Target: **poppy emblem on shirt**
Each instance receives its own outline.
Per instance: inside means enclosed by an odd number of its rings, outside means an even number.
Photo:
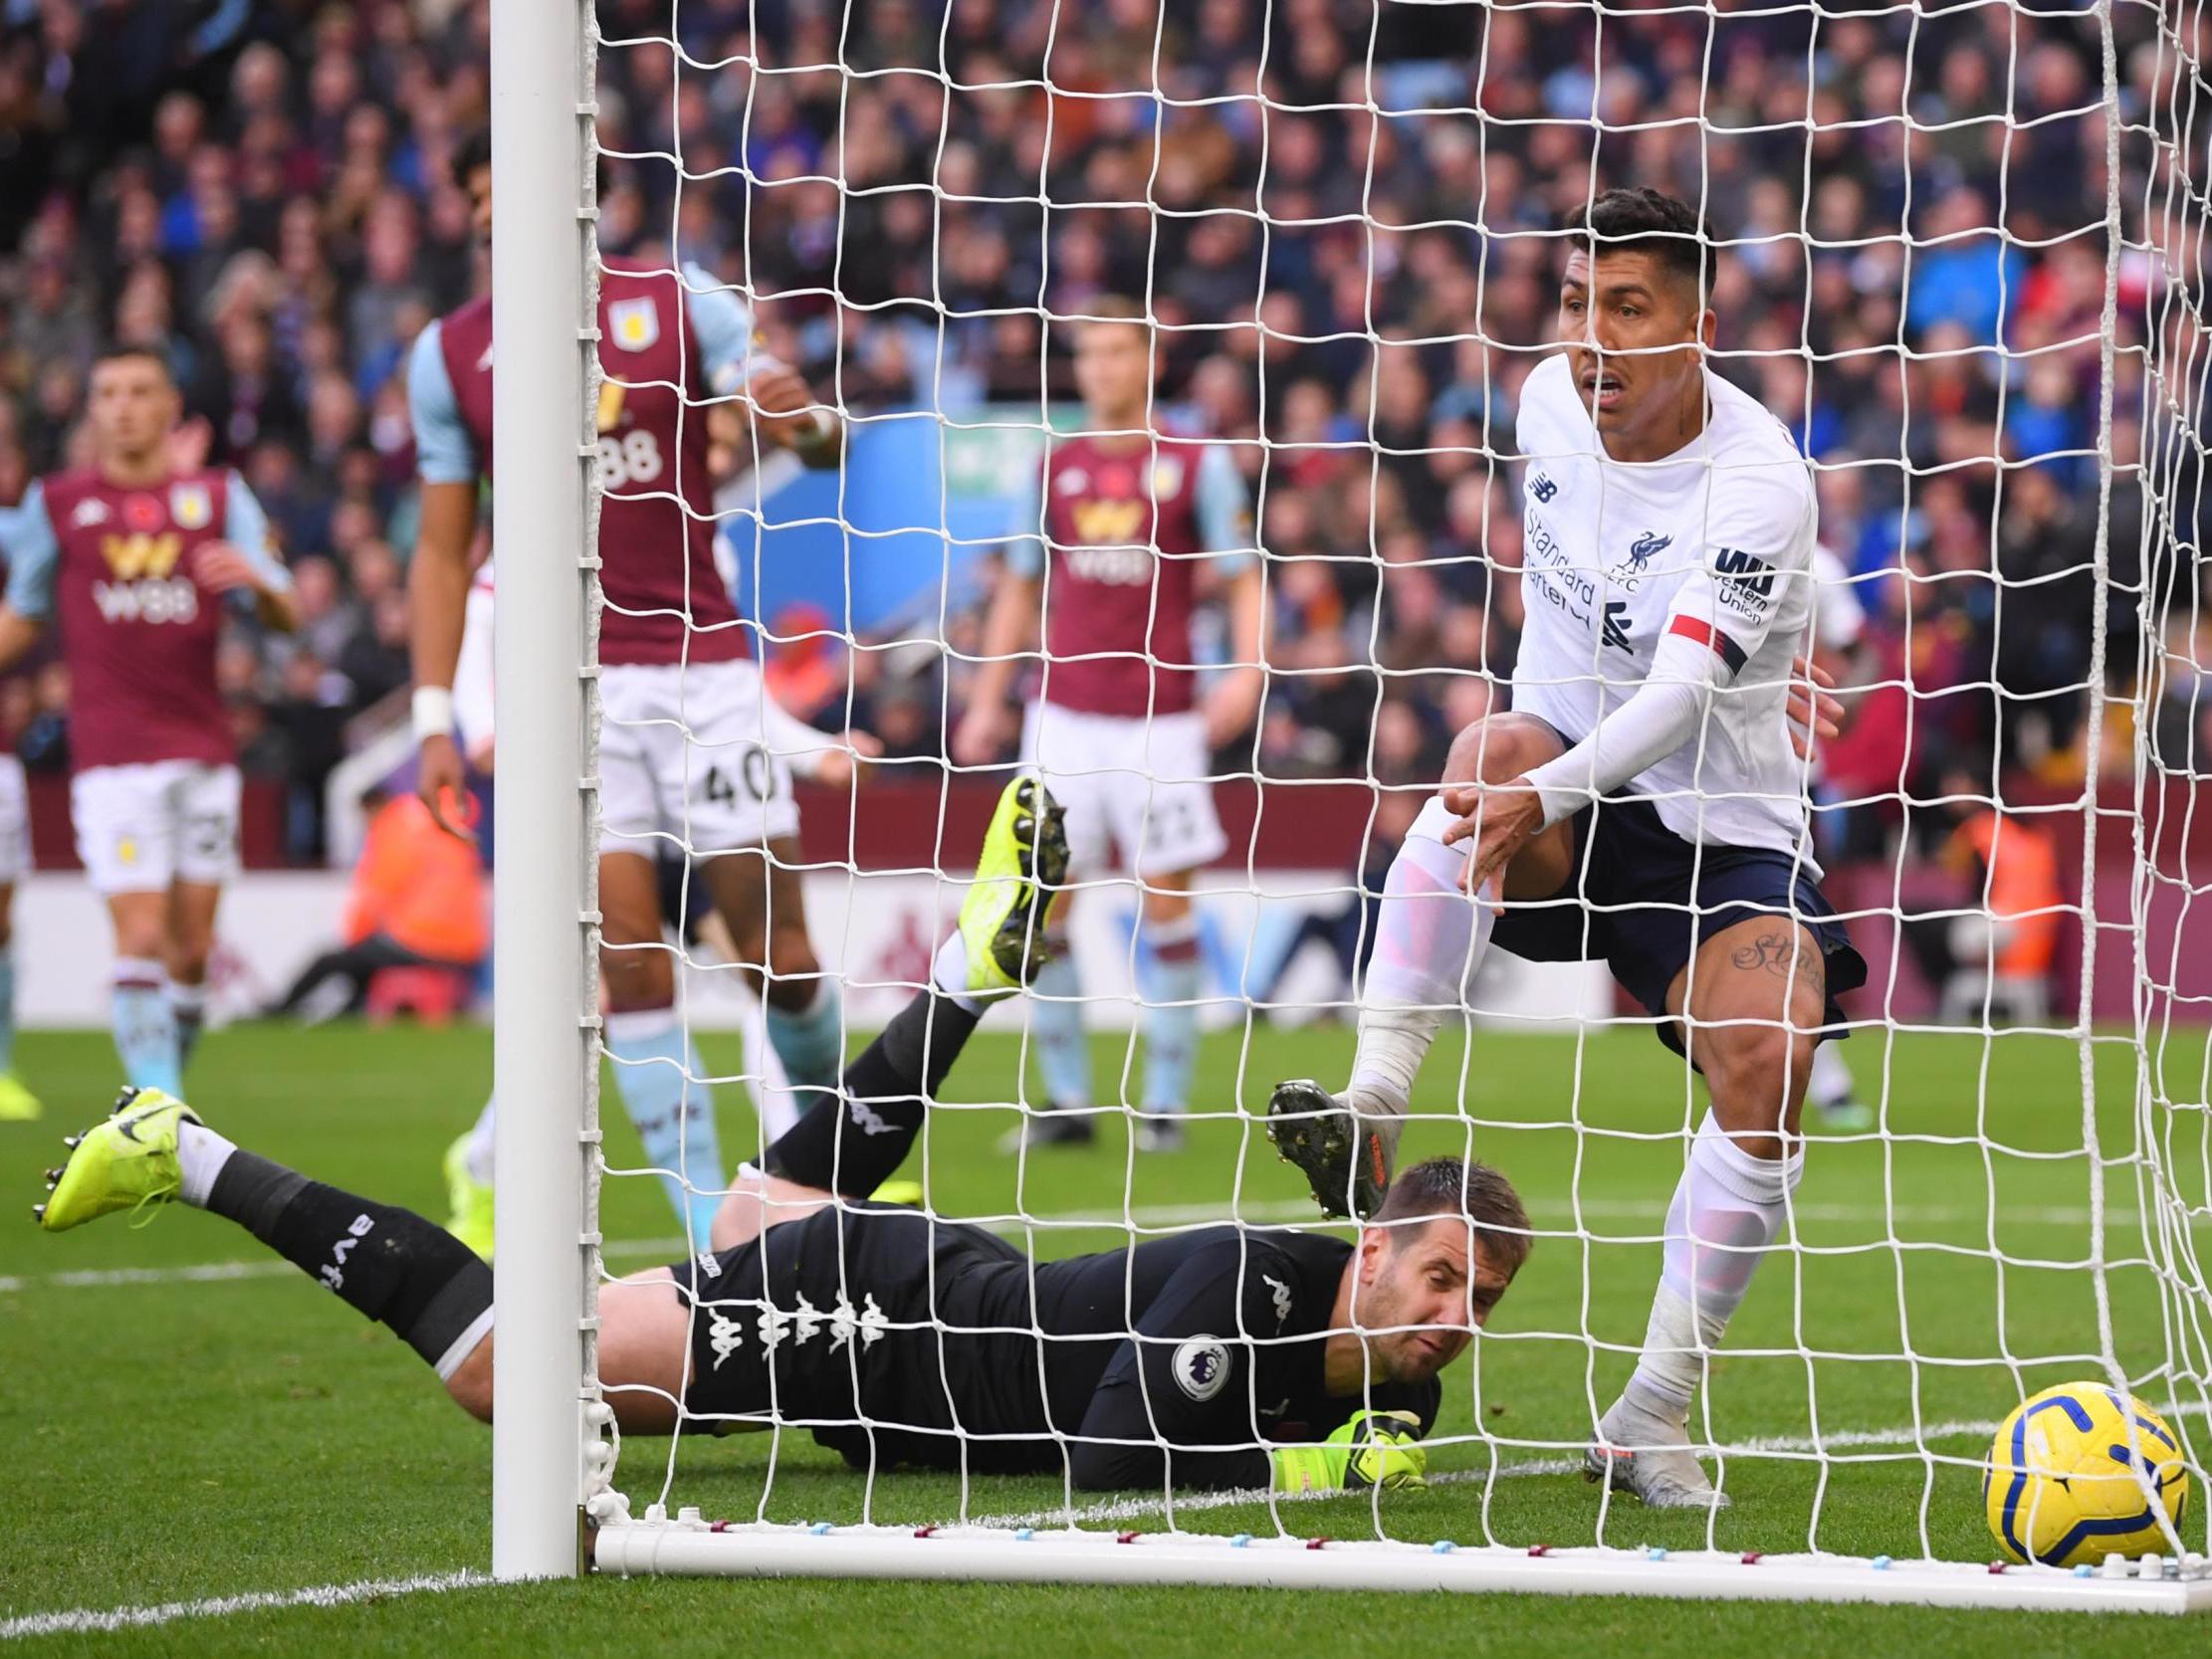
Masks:
[[[1229,1356],[1224,1345],[1209,1337],[1200,1337],[1187,1342],[1177,1348],[1172,1360],[1172,1370],[1178,1386],[1195,1401],[1204,1402],[1213,1399],[1225,1384],[1230,1369]]]
[[[197,530],[206,527],[212,519],[212,504],[209,490],[204,484],[194,483],[172,485],[169,496],[169,512],[177,527],[186,530]]]
[[[661,335],[657,307],[650,296],[614,302],[608,309],[609,329],[613,343],[622,350],[633,352],[645,350],[655,344]]]
[[[135,494],[124,498],[121,509],[121,518],[125,527],[133,531],[146,532],[162,527],[166,521],[160,503],[151,495]]]

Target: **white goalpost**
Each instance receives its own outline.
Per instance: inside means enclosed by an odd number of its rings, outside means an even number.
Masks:
[[[494,1573],[502,1578],[564,1575],[577,1570],[579,1514],[596,1467],[589,1456],[605,1413],[592,1388],[590,1317],[595,1290],[597,999],[591,665],[596,661],[593,587],[596,436],[590,402],[597,378],[592,311],[589,4],[502,0],[494,7],[491,82],[498,272],[493,298],[494,337],[507,342],[496,373],[493,475],[509,484],[499,495],[499,535],[517,575],[495,618],[495,694],[514,747],[501,756],[495,828],[495,1072],[505,1124],[496,1145],[498,1259],[531,1267],[495,1276]]]
[[[1114,43],[1073,0],[1004,1],[971,38],[961,3],[798,6],[773,40],[751,12],[494,0],[491,44],[497,517],[496,1080],[500,1103],[493,1571],[511,1579],[598,1572],[1488,1591],[2212,1613],[2212,613],[2208,613],[2212,15],[2202,0],[1870,7],[1546,1],[1455,8],[1390,0],[1117,7]],[[1198,878],[1209,1063],[1170,1187],[1144,1162],[1127,1076],[1101,1103],[1132,1148],[1060,1163],[992,1147],[1047,1104],[1022,1078],[1039,1041],[1032,1001],[991,1014],[979,1076],[935,1106],[908,1167],[932,1216],[991,1229],[1040,1260],[1218,1226],[1325,1226],[1264,1138],[1278,1024],[1356,1004],[1349,983],[1312,993],[1286,942],[1375,894],[1389,806],[1434,786],[1384,753],[1385,715],[1438,726],[1505,673],[1404,623],[1405,592],[1509,633],[1521,579],[1513,397],[1550,338],[1523,325],[1517,291],[1555,280],[1557,206],[1675,166],[1718,219],[1716,371],[1789,408],[1844,565],[1821,590],[1868,620],[1839,655],[1850,720],[1902,723],[1884,785],[1807,773],[1837,908],[1873,969],[1842,1046],[1873,1121],[1812,1140],[1806,1180],[1691,1412],[1690,1436],[1735,1503],[1691,1525],[1582,1484],[1581,1447],[1633,1358],[1702,1086],[1605,980],[1505,961],[1446,1022],[1408,1135],[1499,1165],[1528,1200],[1532,1264],[1445,1384],[1426,1493],[1079,1492],[1071,1474],[989,1475],[988,1435],[960,1437],[976,1465],[928,1475],[817,1448],[805,1400],[742,1421],[681,1409],[674,1440],[621,1442],[597,1376],[596,1297],[610,1277],[705,1251],[694,1228],[643,1242],[601,1227],[601,1199],[662,1184],[714,1189],[703,1168],[632,1168],[600,1141],[599,503],[675,483],[603,477],[597,290],[613,253],[724,290],[795,352],[850,434],[836,482],[776,502],[786,474],[763,460],[721,521],[747,547],[738,603],[765,652],[935,662],[952,720],[981,650],[971,613],[981,565],[1031,523],[1009,520],[1049,440],[1081,427],[1058,365],[1069,325],[1128,269],[1171,364],[1177,420],[1238,452],[1279,639],[1339,597],[1347,661],[1285,651],[1272,665],[1261,745],[1213,764],[1233,852]],[[852,1046],[915,989],[973,869],[981,778],[921,746],[858,786],[798,870],[822,972],[840,985]],[[2173,1426],[2192,1492],[2155,1553],[2074,1569],[1993,1562],[1981,1496],[1996,1422],[2043,1386],[2082,1378],[2140,1396]],[[1083,871],[1074,917],[1093,1018],[1115,1029],[1146,1014],[1133,878]],[[1986,855],[1967,896],[1946,874],[1982,808],[2038,837],[2055,897],[2015,906]],[[763,615],[779,537],[812,528],[841,563],[841,614]],[[785,1099],[783,1074],[753,1039],[742,1062],[685,1078],[723,1103],[725,1179],[774,1136],[730,1133],[744,1103]],[[1364,675],[1366,731],[1319,777],[1290,770],[1313,692]],[[741,1004],[735,967],[670,932],[686,1040]],[[1961,314],[1989,299],[1986,333],[1916,310],[1947,256],[1988,246],[1985,275],[1956,277]],[[2045,214],[2034,157],[2071,132],[2096,172]],[[1250,21],[1261,75],[1248,87],[1181,61],[1231,53],[1224,16]],[[1165,245],[1255,273],[1249,292],[1171,280]],[[864,623],[858,595],[897,558],[935,564]],[[1434,58],[1389,43],[1463,13],[1469,51]],[[822,1341],[869,1343],[859,1287],[822,1316]],[[1348,195],[1306,153],[1315,116],[1345,145]],[[1393,403],[1392,354],[1426,379],[1415,436]],[[1965,202],[1995,169],[1983,222],[1939,220],[1914,191]],[[1115,137],[1079,171],[1054,165],[1068,127]],[[1697,79],[1664,87],[1620,40],[1680,30],[1645,56]],[[804,742],[764,719],[754,746],[787,762]],[[1029,170],[1017,192],[981,159],[995,144]],[[927,270],[928,292],[901,292],[873,260]],[[1336,76],[1313,69],[1321,34],[1352,43]],[[1990,730],[1941,750],[1971,701]],[[992,387],[1026,352],[1034,393]],[[1350,412],[1305,407],[1338,373]],[[1855,113],[1872,86],[1890,88],[1886,119]],[[847,720],[855,669],[816,724]],[[995,276],[962,239],[1000,236]],[[759,1342],[803,1341],[768,1309]],[[2021,918],[2049,947],[2023,967]]]

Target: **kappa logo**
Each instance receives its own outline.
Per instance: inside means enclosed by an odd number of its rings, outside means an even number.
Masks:
[[[1276,1325],[1276,1331],[1278,1335],[1282,1332],[1293,1306],[1292,1295],[1287,1285],[1271,1276],[1262,1273],[1262,1282],[1271,1289]]]
[[[759,1309],[752,1324],[764,1357],[772,1357],[776,1348],[786,1343],[802,1348],[827,1328],[830,1352],[855,1344],[863,1350],[884,1339],[890,1322],[871,1292],[865,1295],[862,1308],[857,1311],[841,1296],[832,1310],[819,1309],[799,1292],[794,1309],[787,1311],[769,1303],[740,1305]],[[706,1307],[710,1322],[708,1336],[716,1369],[746,1345],[747,1327],[741,1318],[730,1318],[712,1305]]]
[[[344,1281],[343,1270],[345,1262],[359,1242],[373,1230],[374,1220],[365,1213],[357,1216],[349,1226],[346,1235],[333,1244],[331,1261],[322,1267],[319,1274],[321,1282],[333,1291],[341,1290]]]
[[[884,1119],[858,1098],[847,1095],[848,1114],[853,1124],[865,1134],[871,1137],[892,1133],[895,1127]]]
[[[1671,545],[1672,536],[1659,534],[1655,531],[1646,531],[1631,544],[1629,555],[1632,570],[1643,570],[1656,555]]]
[[[1213,1338],[1204,1336],[1188,1341],[1176,1349],[1170,1364],[1178,1386],[1195,1401],[1206,1402],[1217,1395],[1226,1382],[1231,1367],[1227,1347]]]

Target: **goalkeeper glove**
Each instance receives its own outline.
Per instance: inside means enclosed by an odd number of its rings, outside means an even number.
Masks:
[[[1277,1490],[1285,1492],[1333,1491],[1381,1486],[1391,1488],[1426,1486],[1426,1449],[1419,1444],[1420,1420],[1413,1412],[1360,1410],[1321,1445],[1277,1448],[1271,1452]]]

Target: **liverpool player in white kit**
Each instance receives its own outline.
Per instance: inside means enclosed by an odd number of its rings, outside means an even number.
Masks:
[[[664,946],[656,856],[689,855],[765,992],[770,1037],[792,1085],[833,1090],[843,1065],[843,1018],[834,980],[821,972],[805,931],[790,766],[775,739],[750,643],[714,561],[708,408],[742,392],[761,444],[789,447],[810,465],[836,465],[843,435],[792,371],[757,353],[747,308],[696,270],[680,279],[641,262],[609,261],[600,282],[601,669],[600,798],[605,831],[598,862],[608,1048],[620,1097],[676,1206],[703,1241],[724,1181],[704,1064],[676,1016],[672,952]],[[423,487],[422,531],[410,579],[421,790],[436,811],[460,791],[465,773],[453,739],[453,687],[468,601],[480,479],[492,466],[492,309],[486,296],[428,326],[414,345],[408,387]],[[448,1153],[457,1234],[488,1251],[493,1111]],[[472,195],[480,238],[491,240],[491,165],[481,140],[456,154],[455,180]],[[529,579],[531,549],[501,560],[505,580]]]
[[[125,346],[106,353],[93,367],[88,410],[94,465],[42,479],[0,530],[9,569],[6,606],[0,609],[0,670],[19,662],[49,623],[57,622],[73,686],[71,713],[72,814],[80,859],[111,912],[115,943],[112,990],[114,1040],[127,1077],[135,1086],[176,1090],[202,1024],[207,966],[222,886],[236,871],[241,782],[214,667],[224,607],[240,605],[281,631],[297,624],[290,577],[277,555],[264,514],[236,472],[176,465],[171,448],[181,401],[164,359],[150,350]]]
[[[1074,880],[1095,879],[1114,849],[1140,886],[1140,984],[1147,1055],[1137,1139],[1143,1149],[1175,1150],[1196,1062],[1201,971],[1199,929],[1190,894],[1192,875],[1226,851],[1208,776],[1210,752],[1247,729],[1259,706],[1263,589],[1243,483],[1226,448],[1158,434],[1152,412],[1157,365],[1152,327],[1135,302],[1108,296],[1085,302],[1074,367],[1084,406],[1083,432],[1054,440],[1040,475],[1041,496],[1015,522],[1043,533],[1014,539],[986,626],[982,663],[952,752],[964,766],[995,761],[1010,726],[1006,694],[1042,619],[1044,663],[1038,699],[1027,712],[1022,750],[1066,808]],[[1026,1121],[1031,1141],[1090,1141],[1090,1064],[1074,955],[1062,947],[1037,977],[1031,1002],[1048,1105],[1056,1115]],[[1191,630],[1203,566],[1228,609],[1230,664],[1200,707]]]
[[[1325,1208],[1371,1210],[1387,1186],[1413,1080],[1442,1018],[1463,1007],[1463,984],[1491,945],[1534,960],[1604,957],[1667,1042],[1702,1072],[1711,1098],[1667,1216],[1661,1276],[1636,1375],[1596,1427],[1588,1471],[1656,1506],[1722,1504],[1689,1449],[1686,1418],[1702,1368],[1784,1221],[1803,1163],[1798,1122],[1815,1046],[1842,1015],[1835,997],[1864,983],[1867,968],[1819,890],[1789,713],[1789,680],[1812,619],[1816,508],[1810,473],[1783,424],[1703,364],[1716,322],[1704,300],[1711,247],[1693,210],[1652,190],[1613,190],[1597,198],[1568,249],[1560,294],[1562,351],[1529,374],[1517,420],[1525,513],[1524,633],[1513,679],[1513,710],[1470,726],[1454,742],[1441,794],[1427,807],[1389,873],[1346,1103],[1309,1084],[1284,1084],[1271,1104],[1276,1144],[1305,1168]]]

